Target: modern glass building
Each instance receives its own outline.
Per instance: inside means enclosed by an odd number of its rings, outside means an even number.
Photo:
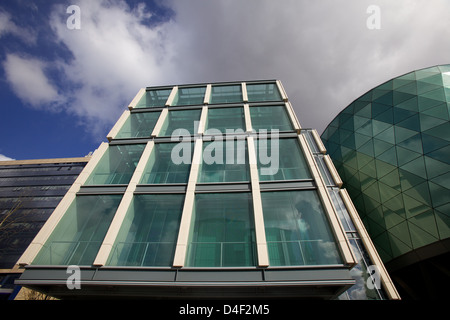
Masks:
[[[102,143],[60,204],[19,261],[19,266],[25,269],[17,283],[61,298],[233,298],[399,299],[398,295],[351,202],[315,130],[301,128],[280,81],[270,80],[155,87],[141,89],[108,135],[108,142]],[[68,287],[68,266],[79,268],[79,289]]]
[[[378,252],[402,296],[412,298],[432,298],[448,296],[450,249],[450,131],[449,115],[450,109],[450,65],[443,65],[414,71],[390,80],[369,91],[350,104],[330,123],[321,136],[328,151]]]
[[[14,298],[16,291],[20,288],[14,285],[14,280],[20,276],[21,271],[15,267],[17,261],[42,227],[91,157],[81,157],[79,158],[45,159],[29,160],[0,161],[0,299],[9,299]]]

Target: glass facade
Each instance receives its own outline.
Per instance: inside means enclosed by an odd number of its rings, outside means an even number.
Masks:
[[[144,149],[145,145],[141,144],[132,144],[130,145],[118,145],[110,146],[107,151],[98,164],[86,183],[86,185],[122,184],[127,184],[130,180],[133,174],[137,164]]]
[[[238,107],[234,108],[228,107],[230,108],[212,108],[208,110],[208,114],[206,130],[205,134],[219,134],[219,130],[221,134],[229,133],[241,133],[245,132],[245,124],[244,111],[242,107]]]
[[[140,182],[142,184],[158,184],[181,183],[187,183],[189,176],[193,151],[193,143],[189,142],[182,142],[178,143],[156,143],[151,154],[147,165]],[[180,162],[174,161],[175,157],[180,158]],[[183,159],[187,161],[182,162]],[[175,154],[174,151],[178,151]]]
[[[135,108],[140,108],[159,107],[163,107],[165,104],[172,90],[172,88],[168,88],[170,89],[158,89],[146,91],[145,93],[135,106]]]
[[[326,219],[324,210],[316,191],[310,190],[302,191],[290,191],[262,192],[261,194],[269,255],[271,265],[285,266],[298,265],[307,265],[336,264],[341,262],[338,250],[330,228]]]
[[[194,267],[223,267],[254,266],[256,263],[254,256],[254,245],[255,239],[253,221],[253,214],[252,199],[250,193],[216,193],[214,194],[197,194],[195,197],[195,206],[192,223],[192,227],[187,258],[187,266]]]
[[[438,296],[448,291],[439,279],[447,277],[442,271],[449,268],[448,262],[449,250],[441,250],[450,236],[450,219],[449,215],[450,201],[450,137],[449,106],[450,64],[413,71],[390,80],[369,91],[354,101],[337,115],[324,131],[321,137],[338,171],[371,238],[402,294],[410,298]],[[427,280],[412,275],[422,273]]]
[[[180,294],[180,285],[185,287],[190,297],[217,297],[223,294],[235,297],[239,294],[257,297],[274,296],[336,298],[356,282],[350,271],[359,262],[354,259],[351,243],[337,221],[343,217],[351,217],[344,209],[336,210],[331,196],[326,196],[327,187],[336,187],[331,177],[325,186],[319,175],[331,175],[326,165],[319,171],[312,162],[319,159],[319,154],[309,152],[307,131],[294,129],[295,118],[290,105],[280,92],[281,85],[275,81],[256,82],[222,83],[175,87],[171,89],[146,88],[145,103],[139,102],[110,134],[108,143],[103,145],[95,155],[94,163],[85,174],[86,178],[74,193],[76,199],[58,212],[58,221],[34,247],[41,247],[30,260],[35,270],[26,271],[26,281],[32,278],[36,268],[51,274],[52,266],[81,265],[85,271],[94,273],[92,279],[83,280],[82,287],[91,294],[107,296],[111,293],[96,281],[100,281],[117,294],[160,297],[161,293],[173,297]],[[63,296],[78,294],[73,291],[59,293]],[[319,288],[311,291],[304,281]],[[53,283],[44,283],[41,290],[51,287]]]
[[[171,266],[173,259],[184,199],[184,194],[143,194],[141,195],[135,195],[123,222],[107,264],[111,266]]]
[[[321,136],[354,202],[356,207],[382,258],[386,262],[421,247],[450,237],[448,210],[450,202],[450,128],[448,108],[450,100],[447,94],[449,81],[450,66],[440,66],[412,72],[391,80],[371,90],[356,100],[346,108],[331,122]]]
[[[195,130],[197,122],[200,121],[201,109],[194,109],[190,110],[183,110],[169,111],[168,115],[162,128],[158,136],[183,136],[188,134],[192,135],[196,133]]]
[[[91,196],[77,196],[75,200],[69,208],[62,219],[54,230],[33,262],[36,265],[91,265],[95,258],[112,219],[116,211],[122,196],[120,195],[95,195]]]
[[[298,141],[296,138],[284,138],[279,140],[271,139],[260,139],[256,141],[255,145],[258,162],[259,179],[262,181],[288,180],[311,179],[311,175]]]
[[[140,113],[132,113],[126,121],[119,132],[115,138],[118,139],[137,138],[150,137],[153,130],[157,122],[161,112],[147,112],[143,113],[139,112]]]
[[[216,104],[231,103],[242,102],[242,94],[241,85],[239,84],[237,85],[216,85],[212,86],[210,104]]]
[[[279,105],[277,106],[255,106],[250,108],[250,112],[252,124],[252,128],[257,131],[266,129],[267,131],[274,130],[285,131],[289,131],[293,130],[292,124],[286,111],[286,107],[283,105]]]
[[[209,142],[204,142],[203,149],[203,159],[199,176],[198,182],[202,183],[219,182],[230,182],[249,181],[249,174],[247,150],[245,139],[231,139],[229,140],[217,140]]]
[[[203,87],[190,87],[186,88],[182,87],[179,88],[176,96],[172,104],[174,106],[202,105],[203,104],[206,87],[202,86]]]

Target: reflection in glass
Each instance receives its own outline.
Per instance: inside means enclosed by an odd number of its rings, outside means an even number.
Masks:
[[[168,88],[170,89],[158,89],[147,91],[146,92],[136,105],[135,108],[159,107],[163,107],[165,104],[172,90],[172,88]]]
[[[270,264],[276,266],[337,264],[341,262],[340,256],[323,208],[316,190],[303,190],[301,191],[292,191],[262,192],[261,195],[263,207],[263,211]]]
[[[249,102],[276,101],[282,101],[281,96],[278,90],[276,83],[266,83],[262,84],[246,84],[248,99]]]
[[[141,112],[137,113],[131,113],[115,138],[119,139],[124,138],[131,138],[150,137],[155,125],[160,115],[160,112],[146,112],[144,113]]]

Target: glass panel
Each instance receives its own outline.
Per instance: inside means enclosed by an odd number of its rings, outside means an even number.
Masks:
[[[206,89],[206,87],[194,87],[192,88],[179,88],[176,96],[172,104],[173,106],[192,105],[202,105],[204,101],[204,96]]]
[[[135,195],[124,220],[117,238],[107,265],[120,266],[171,266],[173,261],[178,232],[184,201],[184,194],[149,194],[147,195]]]
[[[203,145],[203,160],[201,166],[200,174],[198,182],[202,183],[221,182],[226,182],[249,181],[248,155],[247,151],[246,140],[242,139],[225,140],[218,140],[207,142],[205,141]]]
[[[246,84],[248,99],[249,102],[270,101],[282,101],[281,96],[278,90],[276,83],[268,83],[266,84]]]
[[[168,88],[170,89],[160,89],[147,91],[136,105],[135,108],[157,107],[161,107],[165,106],[165,104],[172,90],[172,88]]]
[[[196,194],[193,216],[193,222],[188,249],[187,266],[196,267],[222,267],[255,266],[255,259],[253,213],[252,198],[250,193],[211,193],[209,194]]]
[[[298,141],[296,138],[292,139],[260,139],[255,140],[256,154],[258,165],[259,179],[262,181],[286,180],[303,179],[311,179],[312,177]]]
[[[242,107],[237,108],[209,108],[208,111],[207,124],[206,128],[207,128],[206,134],[217,134],[212,130],[219,130],[222,134],[229,133],[245,133],[245,124],[244,111]]]
[[[223,86],[212,86],[211,93],[210,103],[212,104],[227,103],[242,102],[242,98],[241,85],[225,85]]]
[[[105,153],[86,182],[86,185],[117,184],[127,184],[130,180],[133,174],[137,164],[145,147],[143,144],[138,144],[134,145],[110,145]]]
[[[95,258],[123,195],[90,195],[88,196],[78,196],[70,206],[33,262],[32,265],[91,265]]]
[[[188,135],[188,133],[191,135],[196,133],[196,128],[198,127],[198,123],[196,124],[200,119],[202,109],[196,109],[194,110],[187,110],[169,111],[167,117],[163,126],[158,136],[170,136],[174,135],[179,136]]]
[[[252,124],[252,128],[257,131],[261,129],[267,129],[268,131],[272,129],[277,129],[280,131],[289,131],[293,130],[291,122],[287,113],[285,106],[265,106],[263,107],[251,107],[250,112]]]
[[[143,113],[139,113],[131,113],[115,138],[119,139],[122,138],[131,138],[150,137],[151,134],[157,122],[161,112],[147,112]]]
[[[267,244],[268,244],[269,259],[271,265],[281,266],[298,265],[312,265],[335,264],[341,263],[339,253],[319,198],[315,190],[304,190],[302,191],[292,191],[262,192],[261,195],[262,200]]]
[[[145,169],[140,183],[145,184],[155,184],[178,183],[186,183],[188,180],[190,171],[192,155],[193,155],[193,143],[189,142],[181,142],[177,143],[159,143],[155,144],[147,165]]]

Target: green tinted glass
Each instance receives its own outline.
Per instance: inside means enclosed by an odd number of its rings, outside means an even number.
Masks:
[[[269,130],[273,129],[277,129],[280,131],[288,131],[293,130],[292,124],[286,111],[286,106],[265,106],[263,107],[251,107],[250,110],[251,120],[252,124],[252,128],[257,131],[261,129],[265,129]]]
[[[282,101],[281,96],[278,90],[276,83],[266,83],[262,84],[247,84],[246,86],[248,98],[249,102],[272,101]]]
[[[121,195],[95,195],[93,196],[78,196],[70,206],[58,224],[33,262],[32,265],[91,265],[95,258],[112,220],[122,197]]]
[[[162,89],[146,91],[146,92],[140,100],[136,105],[135,108],[159,107],[163,107],[165,104],[172,90],[171,88],[169,89]]]
[[[242,98],[241,85],[227,85],[221,86],[215,85],[217,86],[212,86],[211,91],[210,103],[212,104],[225,103],[230,103],[241,102]]]
[[[202,109],[197,109],[193,110],[185,110],[169,111],[168,115],[162,128],[158,136],[184,135],[191,134],[195,134],[196,125],[198,126],[198,122],[200,119]]]
[[[252,198],[250,193],[212,193],[210,194],[196,194],[195,199],[195,206],[193,214],[193,222],[188,250],[187,266],[194,267],[222,267],[255,266],[255,259],[253,213]]]
[[[184,194],[150,194],[146,195],[135,195],[125,217],[108,261],[107,265],[116,266],[172,266],[173,259],[184,200]]]
[[[341,261],[338,250],[319,198],[315,190],[305,190],[301,191],[261,192],[267,243],[268,245],[270,265],[282,266],[297,265],[313,265],[334,264],[341,263]]]
[[[242,133],[245,131],[245,121],[243,107],[237,108],[209,108],[208,111],[206,131],[205,134],[212,133],[210,134],[216,133],[212,130],[219,130],[222,134],[229,133],[235,133],[233,132]]]
[[[174,99],[172,103],[173,106],[192,105],[202,105],[204,101],[204,96],[206,89],[206,87],[194,87],[190,88],[179,88],[177,94]]]
[[[126,121],[115,138],[119,139],[124,138],[131,138],[150,137],[156,123],[160,115],[160,112],[147,112],[143,113],[131,113]]]
[[[137,164],[145,147],[143,144],[137,144],[133,145],[110,145],[105,153],[86,182],[85,185],[119,184],[127,184],[130,180],[133,174]]]

